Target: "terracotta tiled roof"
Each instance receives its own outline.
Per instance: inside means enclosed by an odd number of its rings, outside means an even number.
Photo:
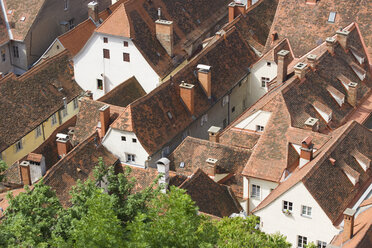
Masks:
[[[279,40],[283,38],[288,38],[293,48],[293,51],[296,57],[300,57],[323,42],[328,36],[332,36],[338,28],[348,26],[351,21],[355,21],[359,23],[360,30],[365,39],[365,43],[372,56],[372,35],[371,31],[372,15],[369,13],[372,8],[372,2],[367,0],[360,1],[358,0],[339,0],[341,1],[325,0],[317,1],[316,5],[306,4],[306,1],[290,0],[280,0],[277,9],[271,29],[270,34],[274,32],[278,33]],[[273,44],[270,35],[266,42],[265,51],[268,51]],[[335,23],[328,22],[330,12],[336,12]]]
[[[2,151],[19,140],[29,132],[33,130],[44,121],[57,111],[63,107],[63,96],[69,102],[78,96],[83,91],[73,79],[73,72],[66,51],[45,61],[39,65],[33,68],[21,76],[17,78],[11,75],[0,80],[0,151]]]
[[[96,32],[117,36],[132,38],[131,33],[131,29],[127,14],[123,3],[116,8],[113,12],[96,30]]]
[[[0,45],[2,45],[10,40],[8,30],[6,26],[5,17],[4,13],[1,8],[0,13]]]
[[[79,112],[77,116],[76,126],[75,127],[73,141],[78,143],[83,141],[94,133],[96,132],[98,122],[100,121],[100,113],[99,109],[105,105],[104,102],[89,100],[91,99],[82,99],[80,107]],[[113,123],[119,115],[121,113],[124,111],[124,108],[117,106],[110,105],[110,122],[108,123]]]
[[[27,155],[27,160],[31,161],[38,162],[40,163],[42,159],[42,154],[30,153]]]
[[[372,158],[372,152],[370,148],[372,145],[372,132],[358,123],[353,121],[346,124],[332,133],[332,138],[321,150],[313,160],[301,168],[297,168],[287,180],[283,182],[266,198],[261,203],[253,212],[257,212],[267,206],[284,193],[298,183],[302,182],[323,210],[334,224],[338,224],[341,220],[343,211],[348,207],[355,203],[357,199],[364,191],[366,186],[369,186],[372,177],[366,173],[350,153],[353,149],[357,149],[367,157]],[[350,168],[360,174],[359,183],[354,186],[345,173],[341,165],[343,160],[350,166]],[[328,159],[331,157],[336,160],[334,166]]]
[[[3,218],[3,214],[5,210],[6,210],[9,205],[9,200],[8,202],[7,196],[9,193],[15,197],[21,193],[25,192],[25,189],[23,188],[18,188],[20,189],[16,189],[3,193],[0,194],[0,220],[2,216]],[[32,185],[30,188],[32,189]]]
[[[231,89],[235,84],[247,74],[249,68],[257,59],[254,53],[247,45],[236,30],[233,29],[211,46],[207,48],[172,78],[148,94],[129,105],[124,113],[116,120],[111,127],[128,131],[133,130],[136,134],[141,144],[149,154],[153,154],[173,139],[174,137],[187,128],[188,125],[203,114]],[[212,80],[212,100],[208,99],[198,81],[194,73],[198,64],[206,64],[211,66]],[[184,105],[179,95],[179,84],[183,81],[195,85],[194,89],[195,99],[195,112],[193,117]],[[168,112],[174,117],[169,119]]]
[[[98,163],[98,159],[102,157],[104,162],[107,166],[116,164],[115,163],[119,160],[109,152],[101,145],[99,143],[99,138],[97,134],[93,134],[74,148],[64,157],[55,164],[47,173],[44,177],[44,184],[49,186],[56,191],[57,196],[64,207],[68,207],[71,203],[69,201],[70,197],[69,193],[71,189],[77,182],[77,180],[86,181],[88,178],[93,179],[93,170]]]
[[[215,182],[207,175],[200,169],[196,169],[198,170],[187,180],[180,186],[181,189],[185,189],[192,199],[196,204],[199,208],[200,211],[209,214],[220,217],[229,216],[233,213],[239,213],[242,209],[240,205],[236,199],[234,195],[227,186],[221,185]]]
[[[5,177],[3,181],[4,182],[9,184],[22,185],[23,185],[20,173],[20,167],[18,162],[17,162],[12,165],[8,167],[8,168],[4,173]]]
[[[170,169],[176,171],[177,174],[181,174],[187,176],[191,175],[199,168],[205,171],[208,167],[206,160],[209,158],[217,159],[217,165],[216,174],[230,173],[233,174],[232,178],[222,184],[228,184],[239,198],[243,196],[243,179],[241,173],[251,154],[250,150],[232,146],[228,146],[224,144],[211,142],[191,137],[187,137],[168,158],[171,160]],[[179,167],[182,161],[184,164],[184,168]]]

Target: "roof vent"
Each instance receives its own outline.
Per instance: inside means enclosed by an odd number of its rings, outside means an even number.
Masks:
[[[21,22],[25,21],[26,17],[22,16],[20,19],[20,21],[23,21]]]
[[[212,164],[216,164],[218,160],[213,158],[208,158],[206,161],[207,163]]]
[[[329,15],[328,22],[330,23],[334,23],[335,21],[336,16],[336,12],[330,12]]]
[[[305,129],[311,130],[314,131],[318,131],[319,125],[319,119],[311,117],[307,119],[304,124],[305,124]]]
[[[206,171],[207,169],[207,174],[212,177],[214,177],[216,173],[216,165],[218,160],[213,158],[209,158],[205,161],[207,162],[207,166]]]

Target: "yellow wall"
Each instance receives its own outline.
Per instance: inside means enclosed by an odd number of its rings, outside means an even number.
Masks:
[[[61,43],[60,43],[58,39],[56,39],[52,44],[49,49],[50,50],[46,51],[38,62],[37,64],[38,64],[44,61],[46,59],[55,56],[55,55],[60,53],[65,50],[65,49]]]
[[[74,109],[74,104],[72,100],[71,102],[67,104],[68,113],[66,117],[61,118],[61,124],[59,117],[63,116],[61,111],[56,112],[57,122],[56,124],[52,125],[52,116],[45,120],[42,124],[44,128],[44,137],[42,128],[42,134],[38,137],[36,137],[36,128],[24,136],[22,139],[23,148],[16,153],[16,144],[14,144],[9,147],[1,153],[3,159],[6,163],[9,166],[18,160],[22,158],[34,150],[38,147],[44,142],[44,138],[48,139],[53,132],[62,124],[71,118],[79,112],[79,108]]]

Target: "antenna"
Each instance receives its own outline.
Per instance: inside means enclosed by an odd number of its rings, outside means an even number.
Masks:
[[[158,18],[160,21],[161,17],[161,8],[159,6],[158,11]]]

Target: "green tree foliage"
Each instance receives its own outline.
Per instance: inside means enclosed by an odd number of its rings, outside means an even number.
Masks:
[[[7,167],[6,163],[2,160],[0,158],[0,182],[2,182],[4,180],[5,176],[3,173],[7,168]]]
[[[314,244],[316,243],[310,242],[309,244],[305,245],[305,248],[316,248],[318,247]]]
[[[172,186],[169,194],[161,194],[150,203],[150,207],[147,213],[142,213],[136,216],[135,220],[126,227],[130,231],[129,240],[129,247],[212,247],[217,240],[217,229],[205,217],[198,215],[198,210],[194,203],[184,190]]]

